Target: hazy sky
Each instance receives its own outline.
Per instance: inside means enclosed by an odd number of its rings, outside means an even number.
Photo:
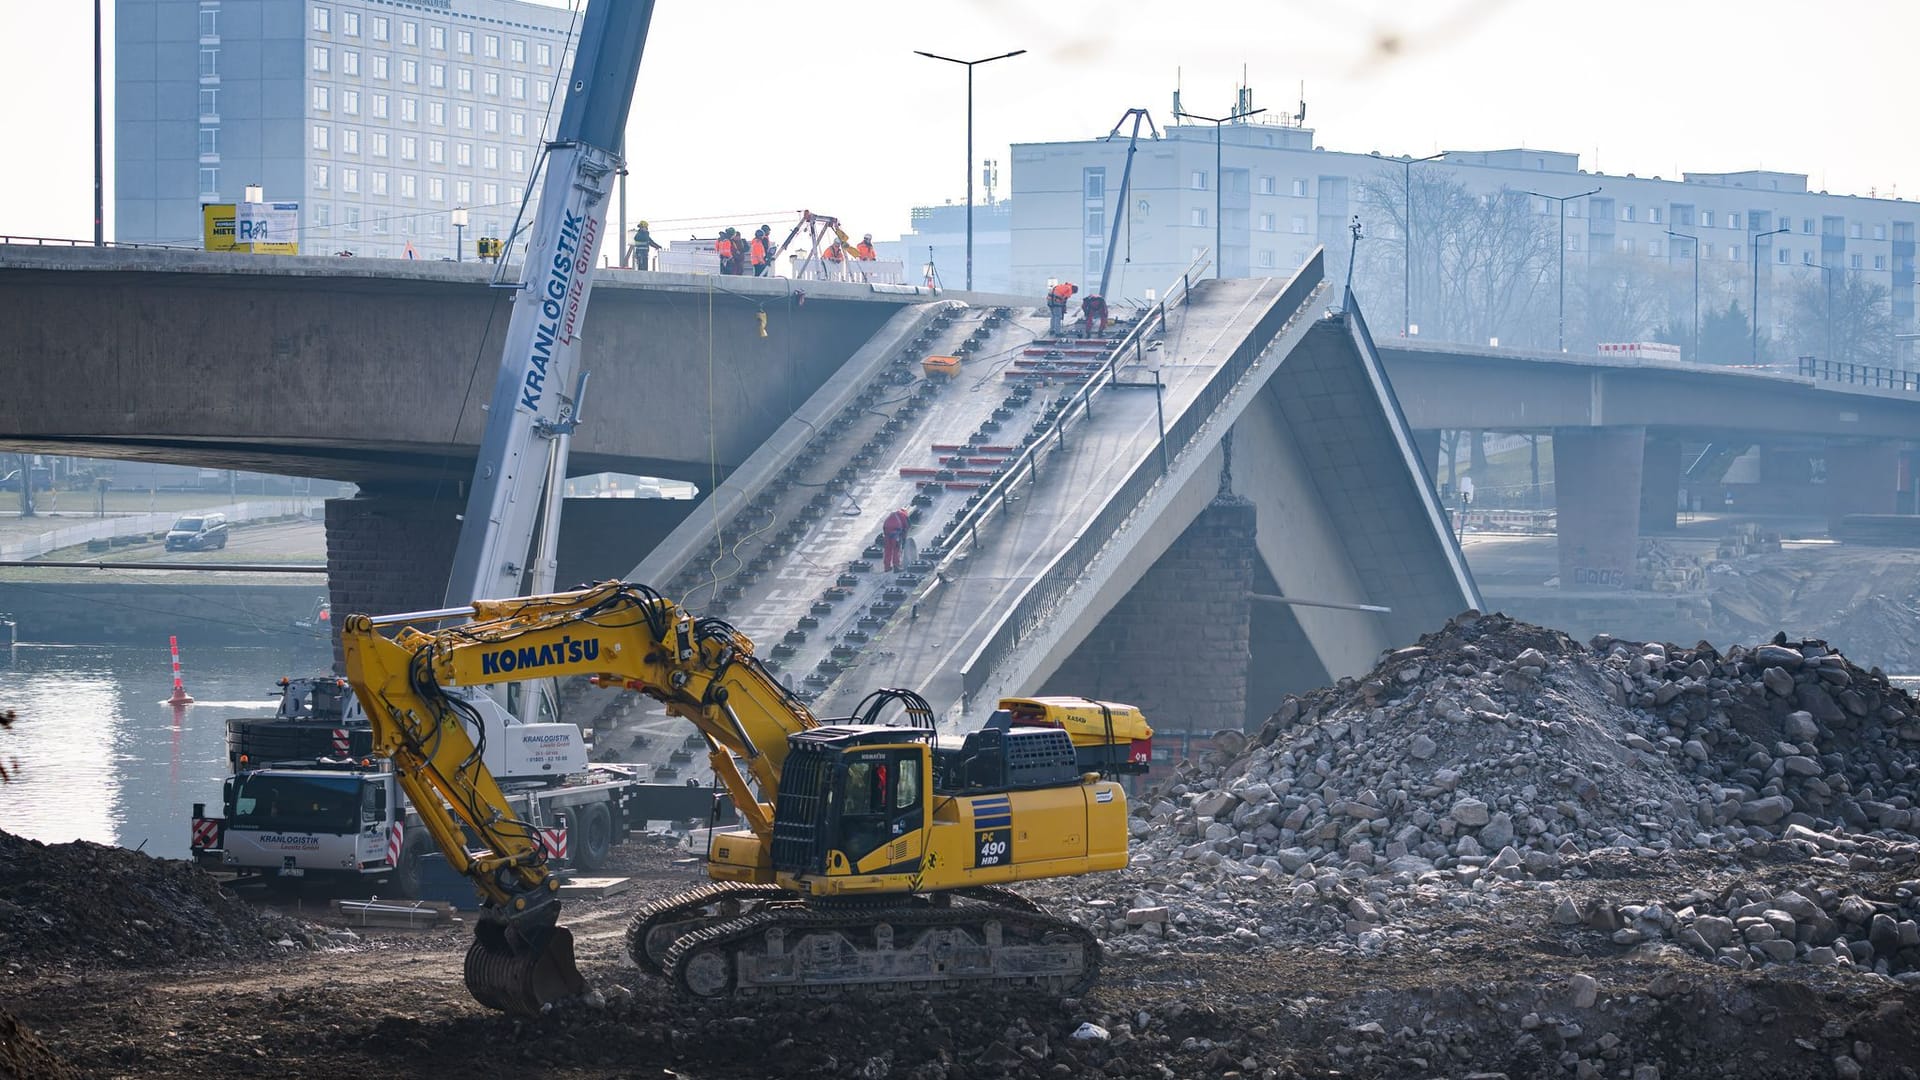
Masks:
[[[1523,146],[1579,152],[1583,167],[1644,176],[1763,167],[1808,173],[1815,190],[1920,194],[1920,146],[1910,124],[1920,92],[1909,57],[1920,32],[1920,6],[1908,0],[1621,0],[1599,5],[1540,0],[1321,0],[1202,0],[1052,4],[1005,0],[909,3],[856,0],[659,1],[639,80],[629,135],[631,216],[648,218],[666,239],[729,224],[776,223],[802,207],[840,216],[851,230],[889,239],[906,228],[910,206],[963,198],[965,70],[912,55],[914,48],[971,58],[1025,47],[1029,54],[976,69],[976,158],[999,157],[1008,184],[1007,143],[1104,136],[1128,107],[1146,107],[1165,124],[1178,69],[1188,108],[1216,115],[1230,111],[1243,64],[1259,105],[1291,109],[1304,79],[1309,125],[1328,149],[1393,153]],[[9,167],[0,172],[0,234],[82,237],[91,235],[91,5],[85,0],[0,0],[0,144]],[[112,237],[112,23],[107,38],[108,237]]]

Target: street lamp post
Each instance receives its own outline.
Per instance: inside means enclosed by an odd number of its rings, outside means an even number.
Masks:
[[[1685,239],[1692,241],[1693,267],[1693,323],[1692,327],[1693,349],[1689,359],[1696,363],[1701,362],[1700,351],[1699,269],[1700,246],[1698,237],[1667,230],[1666,236]]]
[[[1822,272],[1825,289],[1826,359],[1830,362],[1839,360],[1835,348],[1835,326],[1833,314],[1834,289],[1833,284],[1833,273],[1842,268],[1829,266],[1823,262],[1818,265]]]
[[[1564,196],[1555,196],[1529,191],[1528,195],[1545,199],[1556,203],[1557,216],[1559,220],[1558,315],[1558,351],[1562,353],[1566,352],[1564,342],[1564,306],[1565,292],[1564,288],[1565,252],[1565,203],[1574,199],[1583,198],[1597,193],[1603,188],[1597,187],[1588,191]]]
[[[469,213],[467,208],[463,206],[453,208],[451,212],[452,223],[456,230],[456,262],[464,262],[464,228],[469,224]]]
[[[1750,363],[1758,364],[1758,286],[1759,242],[1762,238],[1789,232],[1788,228],[1784,226],[1767,232],[1752,234],[1750,241],[1752,263],[1753,267],[1751,324]]]
[[[966,204],[966,236],[965,279],[967,291],[973,290],[973,68],[977,65],[1024,54],[1027,50],[1020,49],[977,60],[963,60],[914,49],[916,55],[963,65],[967,69]]]
[[[1410,284],[1411,188],[1411,165],[1436,160],[1445,156],[1445,151],[1420,158],[1408,158],[1401,161],[1403,169],[1403,195],[1404,199],[1402,228],[1403,236],[1403,339],[1409,339],[1411,332]]]
[[[1216,279],[1224,277],[1223,220],[1222,132],[1224,123],[1239,120],[1266,111],[1262,108],[1232,114],[1219,119],[1181,111],[1175,114],[1180,117],[1216,123],[1216,168],[1214,172],[1214,185],[1216,192],[1216,243],[1214,248]]]

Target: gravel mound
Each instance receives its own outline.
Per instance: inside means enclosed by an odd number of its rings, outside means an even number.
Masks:
[[[155,858],[126,849],[83,842],[49,845],[0,832],[0,952],[11,975],[30,968],[157,967],[195,959],[228,959],[269,955],[307,937],[304,927],[283,917],[263,912],[223,893],[215,881],[188,862]]]
[[[1665,944],[1732,967],[1791,961],[1865,968],[1920,983],[1920,882],[1909,880],[1920,853],[1920,706],[1876,670],[1861,670],[1820,640],[1727,649],[1596,639],[1588,645],[1505,616],[1468,613],[1384,659],[1369,675],[1285,700],[1256,736],[1220,732],[1207,759],[1187,764],[1135,805],[1133,866],[1104,884],[1068,885],[1052,895],[1121,952],[1226,951],[1296,943],[1366,954],[1431,944],[1421,936],[1468,910],[1495,911],[1516,893],[1534,893],[1552,933],[1607,935],[1621,948]],[[1645,898],[1593,896],[1553,903],[1557,882],[1636,877],[1650,864],[1700,855],[1719,870],[1710,886]],[[1830,883],[1761,881],[1746,871],[1783,861],[1812,864]],[[1860,874],[1856,887],[1833,887],[1831,872]]]

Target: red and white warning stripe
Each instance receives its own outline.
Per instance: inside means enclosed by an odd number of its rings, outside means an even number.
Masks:
[[[192,833],[190,847],[194,849],[210,849],[218,846],[218,821],[204,818],[194,818],[192,822]]]
[[[565,827],[555,828],[543,828],[536,829],[541,848],[546,857],[550,859],[563,860],[568,858],[568,831]]]
[[[404,827],[402,822],[395,822],[390,826],[387,845],[387,860],[389,865],[397,867],[402,850],[404,835]]]
[[[333,749],[336,754],[344,756],[350,752],[350,743],[347,729],[332,729],[331,733]]]

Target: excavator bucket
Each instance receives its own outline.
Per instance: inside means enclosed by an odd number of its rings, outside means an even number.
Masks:
[[[546,1005],[585,993],[585,980],[576,967],[573,936],[568,929],[553,925],[532,938],[523,937],[517,929],[484,922],[476,925],[476,937],[466,957],[464,974],[467,988],[476,1000],[487,1007],[522,1016],[539,1016]]]

